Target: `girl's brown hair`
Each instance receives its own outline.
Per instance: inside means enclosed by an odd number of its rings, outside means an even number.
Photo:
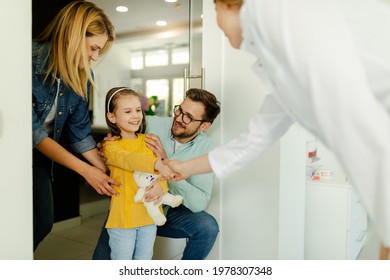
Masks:
[[[59,12],[45,29],[35,40],[42,43],[46,42],[50,42],[50,48],[49,57],[45,58],[50,60],[46,75],[46,80],[53,72],[56,77],[61,77],[68,86],[85,99],[87,98],[87,81],[94,85],[88,58],[86,52],[86,38],[98,35],[105,35],[109,38],[106,43],[99,53],[104,54],[111,46],[115,38],[114,27],[105,13],[93,3],[85,1],[76,1],[70,3]],[[83,61],[84,69],[79,67],[80,61]]]
[[[105,104],[105,115],[106,123],[112,135],[121,137],[121,132],[118,126],[110,121],[108,118],[108,113],[114,113],[116,109],[117,101],[118,97],[122,96],[126,96],[130,95],[138,97],[141,102],[141,98],[139,94],[133,90],[129,88],[125,87],[115,87],[108,91],[106,95]],[[146,127],[146,119],[144,110],[142,110],[143,119],[140,127],[136,133],[145,133]]]

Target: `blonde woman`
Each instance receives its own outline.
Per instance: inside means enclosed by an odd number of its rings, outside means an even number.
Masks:
[[[109,184],[119,185],[119,183],[107,176],[105,164],[97,153],[96,144],[91,135],[91,126],[88,112],[90,92],[93,84],[93,76],[90,66],[91,60],[95,61],[99,55],[104,54],[110,47],[114,39],[114,27],[103,11],[94,4],[86,1],[77,1],[69,4],[60,11],[38,38],[34,40],[32,48],[32,83],[33,87],[32,98],[33,162],[33,201],[34,223],[34,251],[51,230],[53,223],[53,202],[51,189],[52,175],[52,160],[80,174],[99,194],[112,195],[118,194]],[[90,164],[86,163],[70,153],[57,142],[63,134],[67,138],[69,143],[75,152],[80,153]]]
[[[288,1],[258,0],[215,0],[218,24],[229,40],[232,47],[244,50],[256,56],[259,61],[253,66],[254,72],[271,88],[271,94],[267,95],[259,112],[251,120],[247,133],[214,150],[207,155],[183,163],[171,162],[171,168],[185,177],[213,171],[220,179],[243,167],[270,147],[289,129],[290,125],[296,121],[317,137],[333,151],[345,168],[368,212],[384,245],[380,258],[389,258],[390,236],[390,98],[390,35],[390,6],[386,0],[364,0],[360,1],[340,0],[310,0]]]

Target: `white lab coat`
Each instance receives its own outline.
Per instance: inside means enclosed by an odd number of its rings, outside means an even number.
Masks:
[[[261,109],[251,120],[247,132],[230,142],[213,150],[209,155],[210,164],[217,177],[223,177],[241,168],[268,148],[281,136],[286,132],[291,124],[296,121],[317,137],[333,151],[343,165],[375,225],[379,235],[386,246],[390,246],[390,5],[387,0],[244,0],[240,14],[244,40],[241,48],[257,56],[259,61],[252,67],[262,80],[272,88],[272,93],[266,97]]]

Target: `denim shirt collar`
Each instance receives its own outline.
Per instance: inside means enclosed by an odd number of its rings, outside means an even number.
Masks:
[[[33,42],[33,53],[36,57],[35,69],[33,70],[35,74],[46,74],[47,70],[49,66],[50,58],[50,42],[40,43],[36,42]]]

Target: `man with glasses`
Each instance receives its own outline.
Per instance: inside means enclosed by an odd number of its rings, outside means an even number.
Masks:
[[[220,112],[219,103],[213,93],[200,89],[191,89],[186,92],[186,97],[182,103],[174,107],[174,118],[168,117],[147,116],[147,133],[146,141],[148,146],[156,153],[157,157],[169,159],[186,160],[209,153],[213,148],[213,144],[211,140],[204,132],[211,127],[213,122]],[[180,194],[183,198],[183,202],[179,207],[173,208],[164,205],[164,211],[168,221],[157,229],[157,235],[170,238],[186,238],[187,242],[182,256],[182,260],[201,260],[207,257],[214,244],[219,231],[218,225],[214,217],[205,212],[211,198],[214,176],[211,172],[207,174],[196,175],[184,180],[176,182],[168,182],[169,190],[172,194]],[[108,235],[104,226],[92,259],[110,259],[110,249],[108,243]]]

